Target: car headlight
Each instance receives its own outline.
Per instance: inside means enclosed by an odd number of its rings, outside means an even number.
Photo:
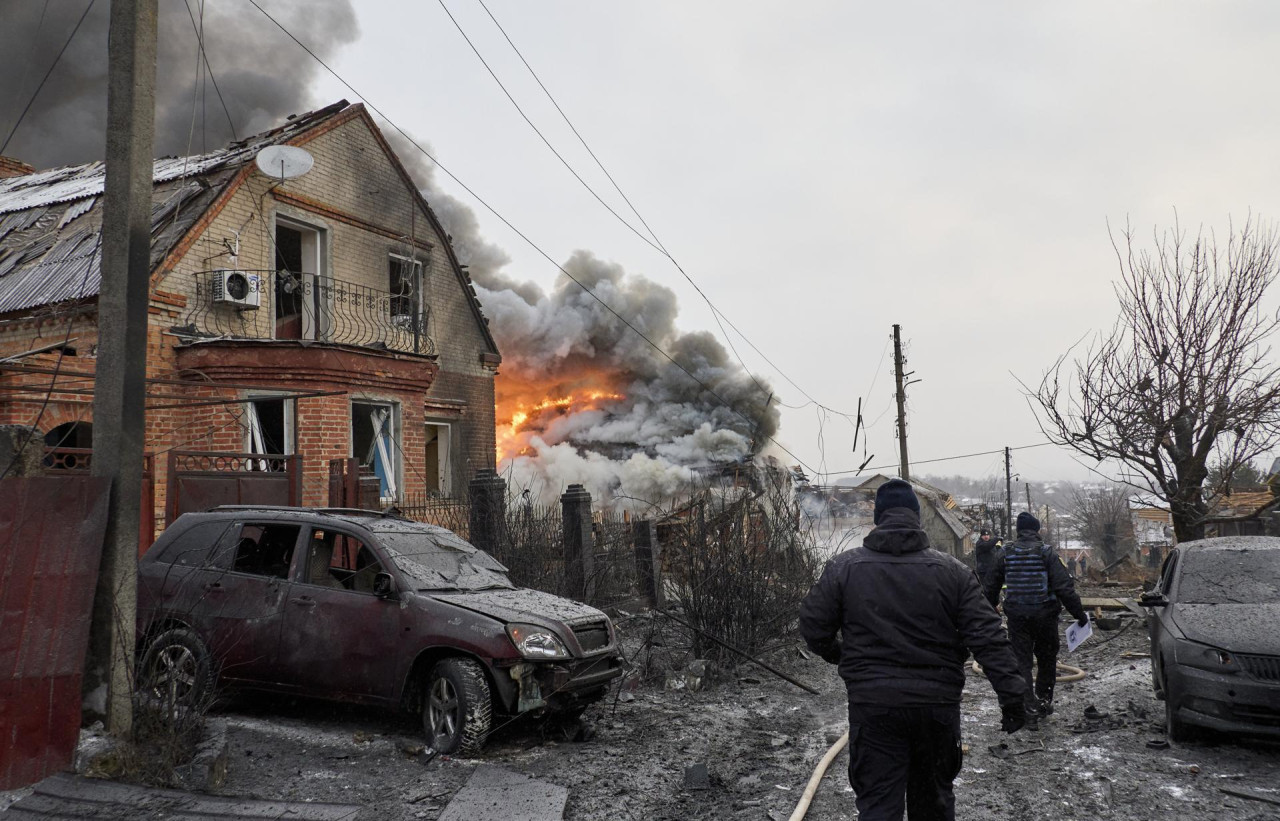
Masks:
[[[1211,646],[1187,640],[1180,639],[1175,641],[1175,659],[1178,664],[1219,673],[1233,673],[1240,669],[1237,663],[1230,653]]]
[[[512,642],[523,657],[531,659],[561,659],[570,657],[569,651],[558,636],[546,628],[525,624],[510,624],[505,628]]]

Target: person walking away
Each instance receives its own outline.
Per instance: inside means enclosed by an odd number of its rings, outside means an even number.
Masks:
[[[1016,519],[1017,539],[1006,545],[997,557],[990,576],[986,581],[986,593],[991,605],[997,605],[1002,587],[1005,594],[1003,606],[1014,653],[1027,687],[1027,715],[1032,722],[1053,712],[1053,699],[1059,646],[1058,621],[1064,605],[1082,627],[1088,618],[1069,574],[1054,550],[1040,538],[1040,522],[1029,512],[1021,512]],[[1034,655],[1036,670],[1033,686],[1032,669]]]
[[[1069,555],[1067,561],[1067,569],[1069,574],[1073,579],[1077,577],[1077,561],[1074,555]]]
[[[997,549],[1001,546],[1001,541],[991,535],[991,531],[984,527],[980,533],[980,538],[975,547],[976,568],[979,580],[984,582],[994,563]]]
[[[999,617],[985,599],[975,572],[955,558],[932,549],[920,521],[919,502],[909,482],[894,478],[877,489],[873,528],[860,546],[832,558],[800,606],[800,632],[808,647],[838,668],[847,688],[849,719],[849,777],[861,821],[901,821],[905,807],[912,821],[952,821],[955,816],[953,781],[961,767],[960,699],[965,680],[964,662],[972,651],[1000,699],[1003,730],[1013,733],[1025,724],[1026,685]]]

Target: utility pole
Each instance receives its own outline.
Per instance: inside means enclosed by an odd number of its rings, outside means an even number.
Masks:
[[[105,188],[101,248],[102,281],[98,304],[98,356],[94,388],[94,449],[91,474],[112,479],[103,554],[95,598],[90,647],[89,677],[101,676],[107,688],[106,727],[113,735],[128,736],[133,728],[131,683],[135,647],[136,581],[143,466],[150,258],[157,37],[157,0],[111,0],[110,12]]]
[[[1006,446],[1005,451],[1006,483],[1006,520],[1007,538],[1012,539],[1017,537],[1014,529],[1012,514],[1011,477],[1011,449]]]
[[[905,412],[905,390],[903,369],[904,365],[901,345],[900,324],[893,324],[893,331],[895,362],[895,374],[898,434],[900,454],[900,477],[905,480],[910,481]]]
[[[1029,486],[1029,482],[1024,483],[1027,506],[1028,512],[1033,512],[1032,507],[1032,500]]]

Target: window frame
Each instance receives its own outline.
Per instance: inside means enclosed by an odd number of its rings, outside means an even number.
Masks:
[[[391,469],[387,473],[388,494],[382,493],[382,477],[380,477],[379,499],[382,504],[398,504],[404,497],[403,468],[404,458],[399,444],[402,439],[401,420],[401,407],[398,401],[373,397],[352,398],[349,404],[350,412],[348,417],[353,423],[356,406],[385,408],[389,410],[389,417],[386,422],[388,430],[385,443],[384,461],[390,463]],[[365,467],[364,454],[355,453],[355,426],[349,422],[348,432],[349,436],[348,454],[360,460],[360,465]],[[375,431],[372,449],[378,449],[377,435]],[[370,461],[369,466],[376,467],[376,454]]]
[[[277,338],[275,295],[274,281],[281,269],[277,267],[277,230],[282,227],[302,233],[302,271],[297,272],[303,289],[300,339],[308,341],[325,341],[330,337],[333,309],[332,300],[333,296],[332,277],[329,272],[329,226],[277,211],[272,215],[270,263],[273,277],[272,298],[272,338]],[[312,310],[308,312],[307,291],[311,291]]]

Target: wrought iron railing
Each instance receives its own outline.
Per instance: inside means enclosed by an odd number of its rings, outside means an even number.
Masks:
[[[428,355],[437,353],[430,333],[430,308],[410,294],[397,294],[338,279],[312,274],[239,269],[206,271],[195,274],[195,292],[183,327],[177,330],[196,338],[266,339],[292,339],[354,345]]]

